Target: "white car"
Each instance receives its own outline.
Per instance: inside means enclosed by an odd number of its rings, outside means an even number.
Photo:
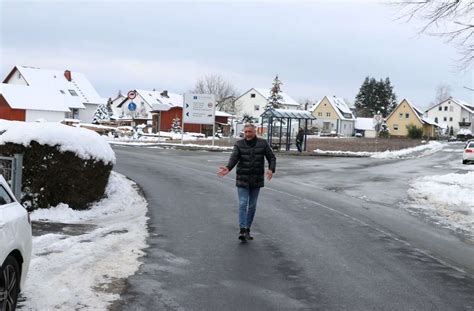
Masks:
[[[19,293],[23,287],[26,277],[29,265],[32,248],[32,235],[31,222],[28,213],[22,205],[18,203],[4,178],[0,174],[0,278],[0,310],[15,310]]]
[[[463,164],[467,164],[470,162],[474,162],[474,140],[470,140],[465,146],[463,153],[463,158],[462,162]]]

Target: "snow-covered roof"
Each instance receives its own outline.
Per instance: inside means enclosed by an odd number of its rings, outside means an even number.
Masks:
[[[316,119],[312,114],[311,112],[306,110],[286,109],[275,109],[269,108],[271,109],[267,109],[262,113],[261,117],[269,117],[284,118],[312,120]]]
[[[471,113],[474,113],[474,105],[471,105],[466,102],[462,100],[456,99],[452,97],[450,97],[432,106],[427,109],[426,111],[428,111],[444,103],[449,100],[460,106],[466,110]]]
[[[136,91],[145,101],[150,107],[154,107],[152,106],[158,104],[164,105],[170,107],[166,110],[173,107],[182,107],[183,103],[183,95],[169,92],[166,92],[167,96],[163,96],[165,92],[157,91],[151,91],[147,90],[137,89]]]
[[[8,84],[2,83],[0,86],[0,95],[4,97],[8,104],[13,109],[33,110],[50,111],[55,111],[68,112],[69,108],[66,100],[62,94],[54,92],[50,92],[48,89],[37,87],[13,84]]]
[[[282,96],[283,100],[283,104],[288,106],[292,106],[299,107],[300,105],[299,103],[292,98],[287,94],[285,92],[281,92],[280,95]],[[271,90],[270,89],[262,88],[254,88],[254,90],[255,90],[268,100],[271,94]]]
[[[335,96],[324,96],[318,103],[311,108],[313,112],[326,97],[338,115],[340,119],[345,120],[354,120],[354,116],[351,110],[347,104],[345,103],[343,99]]]
[[[232,117],[232,114],[227,113],[223,111],[216,110],[215,112],[215,116],[226,117]]]
[[[374,120],[373,118],[359,118],[359,117],[355,119],[355,129],[360,130],[373,130],[375,129],[375,125]]]
[[[95,104],[99,104],[103,103],[103,99],[101,97],[84,74],[70,70],[71,77],[71,81],[68,81],[65,76],[65,70],[56,70],[42,69],[33,67],[21,66],[16,66],[16,68],[23,77],[29,86],[40,87],[54,91],[66,96],[71,103],[71,108],[76,108],[72,106],[74,102],[78,102],[78,108],[83,108],[79,104],[86,103]],[[70,90],[74,91],[78,96],[71,94]]]

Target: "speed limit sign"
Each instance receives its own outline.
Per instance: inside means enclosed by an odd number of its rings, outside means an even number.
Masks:
[[[132,90],[127,93],[127,97],[130,99],[134,99],[135,98],[137,94],[135,93],[137,92]]]

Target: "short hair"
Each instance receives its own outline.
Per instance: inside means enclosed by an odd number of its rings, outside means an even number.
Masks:
[[[256,127],[254,124],[250,123],[246,123],[244,126],[244,128],[250,128],[255,129]]]

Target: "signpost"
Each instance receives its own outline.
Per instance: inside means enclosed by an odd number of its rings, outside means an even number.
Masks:
[[[182,144],[184,139],[184,123],[195,124],[207,124],[212,125],[212,144],[214,147],[215,131],[215,106],[216,108],[215,96],[211,94],[201,94],[185,93],[183,97],[183,107],[182,130]]]

